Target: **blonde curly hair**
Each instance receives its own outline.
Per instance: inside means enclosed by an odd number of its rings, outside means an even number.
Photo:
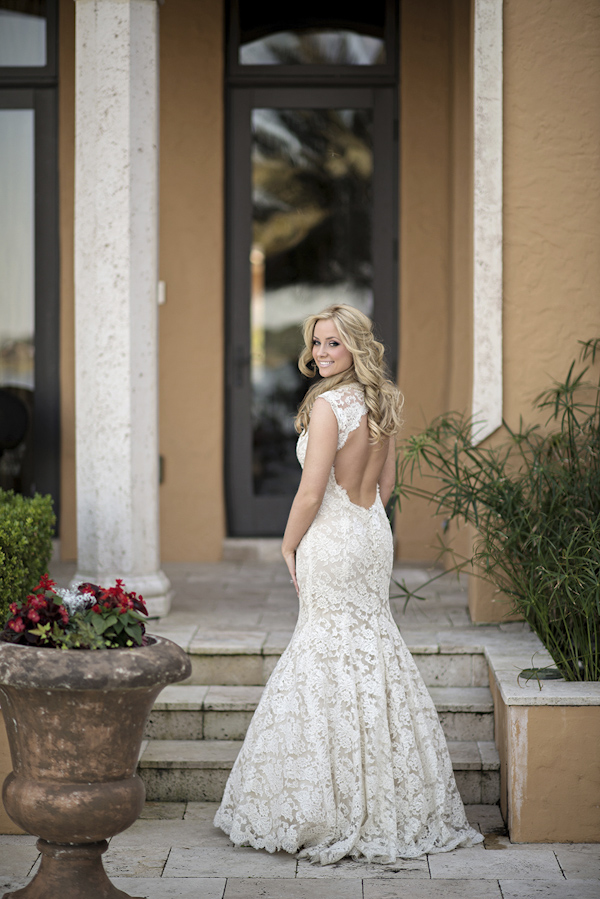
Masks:
[[[368,413],[368,425],[372,442],[378,443],[396,434],[402,426],[401,412],[403,404],[403,397],[396,385],[389,379],[384,361],[384,346],[374,338],[372,321],[363,313],[354,307],[344,304],[336,304],[306,319],[303,326],[304,348],[299,358],[298,369],[309,378],[315,377],[317,371],[313,356],[313,337],[317,321],[333,320],[344,346],[352,354],[353,364],[349,369],[331,377],[321,379],[309,389],[300,406],[295,421],[295,428],[299,433],[307,429],[313,405],[318,396],[324,392],[343,385],[356,383],[363,387],[365,403]]]

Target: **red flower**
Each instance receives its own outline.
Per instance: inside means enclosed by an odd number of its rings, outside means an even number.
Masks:
[[[38,612],[33,609],[30,609],[27,614],[27,618],[32,621],[32,622],[37,623],[40,621],[40,617],[38,613]]]
[[[20,617],[17,618],[8,622],[8,626],[17,633],[23,632],[25,629],[25,625]]]
[[[41,591],[51,590],[56,584],[49,576],[48,574],[43,574],[40,578],[39,585],[34,589]]]

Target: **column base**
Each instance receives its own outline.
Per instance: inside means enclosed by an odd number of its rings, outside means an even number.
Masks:
[[[160,570],[152,574],[129,574],[113,571],[88,571],[78,568],[70,584],[72,588],[83,582],[89,582],[101,585],[103,587],[113,586],[117,578],[122,579],[127,591],[134,591],[142,596],[148,610],[148,616],[155,619],[167,616],[170,610],[173,593],[169,580],[164,573]]]

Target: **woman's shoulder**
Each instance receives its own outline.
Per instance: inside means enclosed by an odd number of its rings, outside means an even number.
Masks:
[[[324,398],[331,407],[335,415],[338,425],[338,439],[337,450],[341,449],[344,445],[349,434],[359,426],[362,418],[368,412],[364,399],[364,391],[361,385],[356,383],[350,383],[341,385],[321,394],[318,399]]]
[[[361,385],[357,383],[351,383],[338,386],[331,389],[320,394],[316,399],[323,399],[331,406],[339,423],[341,418],[346,418],[348,415],[361,417],[367,411],[364,398],[364,391]]]
[[[321,393],[318,398],[323,398],[332,405],[342,405],[340,406],[350,405],[358,402],[364,404],[364,390],[363,386],[355,382],[343,384]]]

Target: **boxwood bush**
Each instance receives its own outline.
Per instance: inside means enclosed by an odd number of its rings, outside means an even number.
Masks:
[[[10,491],[0,490],[0,622],[3,627],[9,612],[8,606],[12,601],[24,599],[38,582],[40,577],[48,568],[52,550],[52,539],[55,521],[51,497],[37,494],[33,498],[21,496]]]

